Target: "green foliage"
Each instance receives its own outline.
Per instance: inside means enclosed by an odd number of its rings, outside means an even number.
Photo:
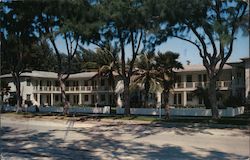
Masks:
[[[153,93],[158,92],[156,91],[163,92],[162,91],[167,94],[172,87],[175,82],[174,80],[175,74],[173,70],[174,69],[178,69],[182,68],[182,65],[178,60],[179,55],[175,53],[168,51],[170,52],[160,53],[160,51],[156,57],[154,53],[151,52],[142,54],[141,54],[139,58],[135,61],[136,67],[139,69],[135,72],[136,74],[134,80],[134,84],[137,85],[139,84],[144,86],[145,94],[145,101],[147,107],[148,96],[149,92]],[[164,103],[165,103],[169,100],[164,99]],[[164,97],[167,98],[169,97]]]
[[[223,100],[223,103],[225,107],[238,107],[243,105],[243,101],[242,97],[234,96],[228,96],[227,98]]]
[[[166,91],[171,89],[173,84],[175,83],[174,79],[175,75],[175,71],[174,73],[173,69],[183,69],[182,63],[178,62],[179,54],[168,51],[169,52],[161,53],[159,52],[157,57],[156,58],[156,62],[157,68],[156,68],[158,72],[160,79],[161,79],[164,90]]]
[[[208,88],[198,87],[197,88],[197,89],[193,91],[193,95],[199,98],[202,98],[204,102],[205,107],[207,108],[211,108],[211,104],[210,104],[209,100],[208,96],[209,98]]]

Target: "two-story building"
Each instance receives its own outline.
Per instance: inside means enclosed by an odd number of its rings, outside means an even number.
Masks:
[[[173,87],[172,95],[171,93],[170,98],[170,105],[180,105],[184,106],[191,105],[189,106],[198,105],[204,105],[204,100],[202,97],[194,96],[194,92],[198,87],[207,88],[209,83],[205,67],[202,65],[184,65],[184,69],[176,70],[177,74],[177,80]],[[225,97],[231,96],[241,97],[245,97],[245,70],[244,66],[242,62],[236,63],[225,64],[223,68],[223,72],[217,81],[217,89],[219,93]]]
[[[65,84],[66,86],[66,96],[71,105],[96,105],[94,104],[103,105],[110,105],[114,103],[113,91],[110,83],[106,77],[101,77],[95,76],[98,72],[81,72],[83,73],[71,74]],[[30,100],[34,103],[41,105],[60,105],[61,99],[61,91],[57,77],[57,73],[41,71],[33,71],[29,72],[25,72],[21,74],[21,94],[23,101]],[[205,101],[201,98],[193,96],[193,91],[197,89],[197,87],[207,87],[209,82],[204,65],[189,65],[184,65],[184,69],[176,70],[177,74],[177,80],[172,89],[169,101],[171,105],[179,105],[183,106],[192,105],[203,105]],[[221,94],[225,97],[230,95],[247,98],[250,88],[249,75],[250,77],[250,59],[245,57],[241,62],[229,63],[224,66],[222,74],[217,82],[217,88]],[[116,87],[115,91],[117,95],[117,101],[116,105],[122,106],[123,100],[122,96],[123,88],[123,84],[117,75],[116,82]],[[5,75],[1,75],[0,78],[8,83],[10,88],[10,92],[15,92],[15,87],[10,73]],[[162,101],[160,93],[151,93],[149,99],[155,106]],[[139,88],[137,97],[143,101],[144,97]]]
[[[70,104],[75,105],[94,105],[96,102],[100,105],[109,105],[112,101],[113,97],[111,85],[110,85],[108,80],[104,77],[100,78],[97,77],[93,78],[98,72],[81,72],[83,73],[71,74],[65,83],[65,87],[66,97]],[[57,79],[57,73],[52,72],[38,71],[32,71],[30,72],[25,72],[21,74],[21,94],[23,101],[27,100],[40,105],[60,105],[61,101],[61,91],[59,83]],[[1,75],[1,79],[7,81],[10,88],[10,92],[15,92],[16,90],[10,74]]]

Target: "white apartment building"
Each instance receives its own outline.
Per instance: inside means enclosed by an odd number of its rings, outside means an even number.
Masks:
[[[97,104],[103,106],[112,104],[114,98],[112,88],[108,81],[107,77],[97,77],[93,78],[98,72],[81,72],[83,73],[71,74],[66,83],[66,96],[71,105],[75,105],[88,106]],[[58,80],[57,82],[57,73],[41,71],[33,71],[31,72],[26,72],[21,74],[21,94],[23,101],[29,100],[36,104],[43,105],[48,105],[55,106],[60,104],[61,100],[61,93]],[[173,87],[169,101],[171,105],[180,105],[184,106],[193,105],[201,105],[204,103],[203,99],[193,96],[193,91],[199,86],[205,87],[209,84],[205,68],[201,65],[193,65],[184,65],[184,69],[177,70],[177,80]],[[229,63],[224,66],[222,75],[220,77],[217,82],[217,88],[225,97],[230,95],[247,98],[250,90],[250,58],[244,58],[241,62]],[[117,75],[116,82],[116,87],[115,91],[117,95],[117,105],[122,107],[122,100],[123,84]],[[10,74],[0,76],[3,81],[7,81],[10,88],[10,92],[15,92],[15,87]],[[149,98],[150,102],[154,104],[154,106],[161,101],[161,93],[152,93]],[[142,89],[141,91],[137,91],[137,97],[143,101]]]
[[[113,97],[112,96],[112,89],[108,83],[108,79],[104,77],[100,78],[91,78],[97,74],[97,72],[81,72],[83,73],[71,74],[69,78],[65,83],[66,87],[65,89],[66,93],[66,97],[70,104],[75,105],[93,105],[96,103],[100,105],[109,105],[112,101]],[[36,104],[43,105],[47,105],[52,106],[61,104],[61,90],[59,86],[59,82],[57,79],[57,73],[52,72],[38,71],[33,71],[31,72],[25,72],[21,74],[21,94],[23,101],[29,100]],[[16,90],[10,74],[7,74],[0,77],[3,80],[7,81],[10,88],[10,92],[15,92]]]
[[[177,80],[173,88],[172,94],[170,96],[170,104],[175,105],[187,106],[202,105],[204,104],[204,99],[194,96],[193,92],[198,88],[196,87],[204,87],[202,88],[208,87],[208,82],[209,84],[208,78],[205,67],[202,65],[184,65],[184,69],[179,70],[175,71],[177,72]],[[219,93],[223,95],[224,98],[230,96],[230,95],[238,97],[245,97],[245,70],[244,65],[241,61],[241,63],[235,63],[225,64],[223,68],[223,71],[221,75],[217,81],[217,89]]]

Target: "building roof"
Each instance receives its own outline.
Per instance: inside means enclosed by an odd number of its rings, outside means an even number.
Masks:
[[[57,79],[57,73],[53,72],[43,71],[33,71],[31,72],[25,72],[21,74],[21,77],[31,77],[44,78],[48,78]],[[206,70],[204,66],[202,65],[196,65],[192,64],[194,65],[183,65],[184,69],[174,70],[176,72],[189,72],[200,71],[204,71]],[[72,79],[86,78],[90,78],[96,75],[99,72],[95,72],[91,71],[93,72],[84,72],[72,74],[70,74],[69,78]],[[10,78],[13,76],[10,74],[4,74],[6,75],[1,75],[0,78]],[[224,69],[232,69],[232,66],[225,64],[223,68]],[[114,75],[119,75],[116,73],[114,73]],[[215,67],[218,68],[218,67],[219,66]]]
[[[80,72],[82,73],[70,74],[70,77],[68,78],[90,78],[96,75],[98,72]]]
[[[58,77],[57,78],[57,73],[53,72],[41,71],[33,71],[31,72],[27,72],[21,73],[21,77],[31,77],[44,78],[48,78],[57,79]],[[81,73],[72,74],[68,77],[71,78],[89,78],[94,76],[97,72],[83,72]],[[10,78],[13,76],[10,74],[4,74],[6,75],[1,75],[0,78]]]
[[[191,65],[183,65],[183,68],[185,69],[180,69],[178,70],[176,69],[173,71],[178,72],[187,72],[202,71],[206,71],[205,67],[203,65],[199,64],[193,64]],[[232,66],[231,66],[227,64],[225,64],[223,68],[224,69],[232,69]],[[220,67],[216,66],[217,69]]]

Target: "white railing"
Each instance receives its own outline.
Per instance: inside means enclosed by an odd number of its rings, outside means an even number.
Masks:
[[[111,87],[107,86],[67,86],[66,88],[65,86],[65,91],[70,92],[85,91],[110,91],[111,89]],[[56,86],[35,86],[32,88],[36,91],[61,91],[60,87]]]
[[[180,83],[175,83],[174,85],[174,89],[185,89],[187,88],[194,89],[198,87],[208,87],[209,83],[210,82],[178,82]],[[217,87],[222,88],[227,88],[231,87],[232,83],[232,81],[217,81],[216,83]]]

